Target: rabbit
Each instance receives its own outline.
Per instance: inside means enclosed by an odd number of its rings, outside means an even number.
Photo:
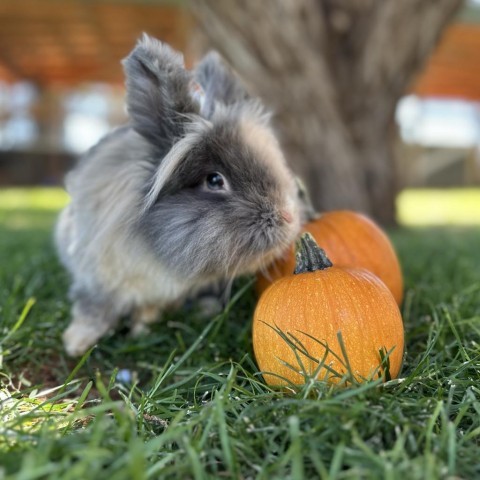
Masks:
[[[270,115],[260,101],[250,96],[237,76],[215,51],[207,54],[192,72],[185,68],[182,55],[157,39],[144,35],[129,55],[122,61],[126,78],[126,100],[129,123],[110,132],[85,154],[66,177],[65,184],[71,200],[60,214],[55,227],[55,241],[60,259],[72,278],[69,294],[72,303],[71,322],[62,337],[66,351],[71,356],[81,355],[93,345],[124,316],[130,316],[134,333],[157,319],[166,308],[180,306],[185,299],[211,284],[257,271],[285,252],[300,231],[301,209],[295,178],[288,167],[270,123]]]

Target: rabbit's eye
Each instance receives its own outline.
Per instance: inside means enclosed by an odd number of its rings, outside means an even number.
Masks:
[[[205,180],[207,188],[210,190],[216,191],[220,190],[224,190],[226,186],[226,183],[224,177],[220,174],[216,172],[207,175]]]

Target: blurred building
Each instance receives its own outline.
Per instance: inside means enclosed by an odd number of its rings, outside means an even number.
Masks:
[[[456,20],[446,31],[437,49],[413,87],[411,94],[401,101],[397,109],[397,118],[403,143],[399,146],[398,165],[399,179],[402,185],[413,187],[439,187],[480,185],[480,0],[470,0],[465,6]]]
[[[181,0],[0,0],[0,185],[58,184],[76,156],[83,152],[114,126],[125,123],[123,76],[120,61],[126,56],[142,33],[146,32],[171,44],[176,48],[187,53],[187,63],[192,63],[191,48],[195,32],[193,18]],[[400,102],[397,113],[402,142],[399,146],[398,179],[402,186],[455,186],[480,184],[480,17],[480,1],[471,0],[445,34],[439,47],[407,97]]]
[[[120,62],[131,50],[143,32],[162,39],[182,51],[188,51],[188,40],[192,31],[192,18],[180,1],[50,0],[0,0],[0,185],[41,184],[55,184],[61,182],[64,173],[77,155],[85,151],[110,129],[125,122],[123,74]]]

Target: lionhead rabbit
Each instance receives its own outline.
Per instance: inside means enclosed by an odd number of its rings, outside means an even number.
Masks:
[[[269,124],[269,116],[259,101],[250,97],[237,78],[215,53],[208,54],[192,73],[185,69],[182,56],[155,39],[144,36],[123,63],[126,76],[127,102],[130,124],[109,134],[90,150],[67,177],[66,184],[72,202],[61,212],[56,229],[56,242],[61,259],[71,274],[72,321],[62,337],[69,355],[81,355],[115,324],[122,315],[130,314],[135,330],[158,317],[162,309],[180,302],[208,284],[259,269],[281,254],[292,243],[300,228],[297,188]]]

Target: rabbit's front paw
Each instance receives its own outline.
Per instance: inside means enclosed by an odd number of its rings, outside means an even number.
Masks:
[[[95,306],[92,304],[85,306],[85,302],[76,302],[73,307],[73,319],[71,323],[63,334],[63,340],[66,352],[71,356],[78,356],[83,354],[117,323],[119,317],[109,305],[99,305]]]
[[[80,323],[79,321],[71,324],[63,334],[63,340],[65,349],[68,355],[73,357],[82,355],[90,347],[95,344],[100,337],[104,334],[96,325]]]

